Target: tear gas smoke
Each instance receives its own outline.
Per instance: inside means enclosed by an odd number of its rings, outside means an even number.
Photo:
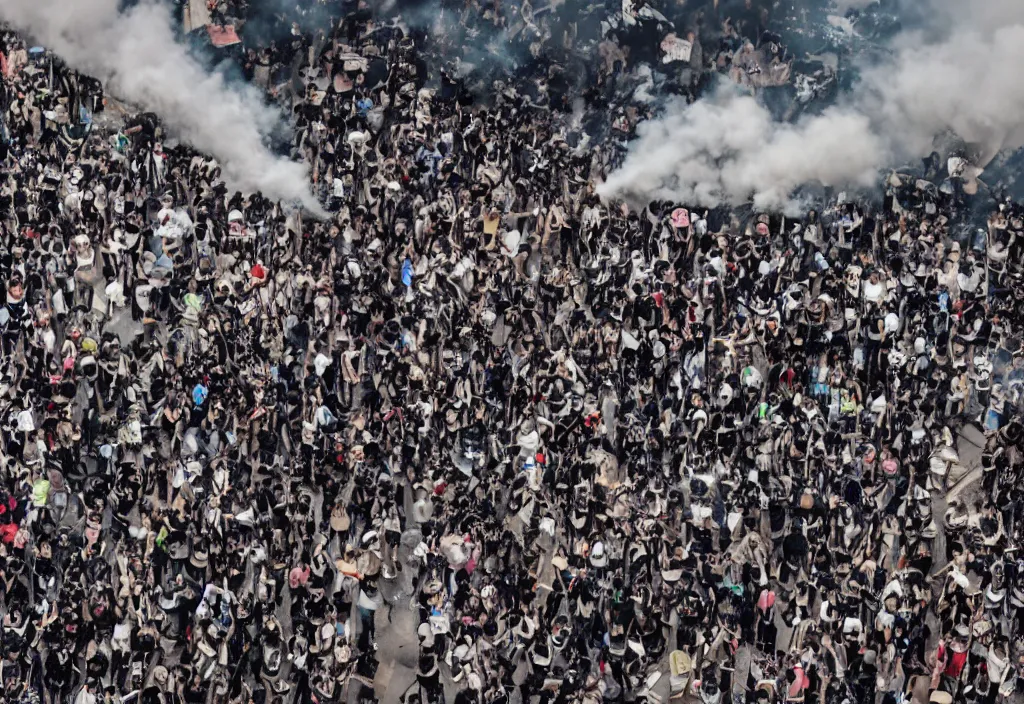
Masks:
[[[761,208],[784,208],[795,188],[809,182],[829,186],[868,185],[879,169],[931,153],[935,136],[948,128],[967,141],[980,143],[989,158],[999,150],[1024,147],[1024,85],[1017,80],[1016,69],[1024,58],[1024,7],[1010,0],[989,0],[977,13],[966,13],[946,0],[935,0],[932,26],[902,33],[891,42],[887,60],[862,70],[860,82],[834,106],[790,125],[773,120],[767,110],[748,95],[722,88],[707,99],[688,105],[681,101],[669,104],[663,115],[641,127],[626,159],[598,190],[604,197],[622,197],[638,203],[661,198],[710,207],[723,203],[738,204],[752,199]]]
[[[885,157],[883,143],[871,130],[870,122],[862,115],[834,109],[796,124],[778,122],[749,95],[741,96],[726,88],[689,106],[682,102],[670,104],[662,117],[639,125],[638,137],[624,163],[599,189],[599,193],[638,202],[660,199],[713,207],[723,203],[744,203],[752,196],[757,207],[772,208],[785,204],[792,190],[809,181],[836,184],[850,181],[866,186],[875,181],[878,163]]]
[[[153,0],[146,0],[122,12],[116,0],[4,0],[0,5],[0,18],[28,34],[76,68],[105,82],[114,94],[157,114],[171,132],[197,149],[218,158],[226,182],[242,190],[259,190],[271,198],[298,202],[318,216],[323,211],[309,190],[307,166],[275,155],[265,145],[264,140],[279,124],[279,115],[264,103],[255,89],[227,83],[220,74],[207,72],[174,35],[168,10]]]

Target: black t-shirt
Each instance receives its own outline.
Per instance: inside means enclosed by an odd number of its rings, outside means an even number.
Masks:
[[[639,299],[634,303],[636,315],[645,320],[652,320],[655,309],[655,304],[653,298],[646,296]]]
[[[783,552],[786,560],[791,563],[796,563],[802,560],[806,556],[808,549],[808,543],[806,538],[799,532],[793,532],[786,536],[783,541]]]
[[[681,620],[684,624],[691,625],[702,621],[706,612],[706,606],[704,601],[700,594],[691,589],[684,593],[680,601],[680,616]]]
[[[184,700],[189,704],[202,704],[206,698],[206,688],[202,682],[196,684],[194,681],[188,683],[184,689]]]
[[[209,410],[209,403],[205,403],[200,406],[193,406],[190,413],[189,420],[189,427],[194,428],[199,427],[208,414]]]

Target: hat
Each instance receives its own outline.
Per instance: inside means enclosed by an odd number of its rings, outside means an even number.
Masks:
[[[161,664],[154,667],[152,672],[152,676],[155,681],[162,685],[167,681],[169,674],[167,668]]]
[[[886,457],[881,463],[882,470],[885,475],[891,477],[895,477],[899,471],[899,463],[897,459],[893,457]]]
[[[188,555],[188,547],[181,533],[171,533],[165,541],[164,546],[168,553],[169,558],[173,560],[184,560]]]
[[[606,565],[608,560],[607,554],[603,542],[597,540],[593,546],[589,557],[591,564],[595,567],[602,567]]]
[[[953,700],[952,694],[938,690],[931,693],[928,701],[932,704],[952,704]]]
[[[663,580],[667,583],[673,583],[678,581],[682,577],[683,571],[680,561],[674,560],[670,560],[670,569],[662,570],[661,574]]]
[[[423,499],[418,499],[413,506],[413,520],[417,523],[424,523],[428,521],[432,514],[432,507],[430,503]]]
[[[543,667],[550,665],[552,658],[550,644],[546,641],[541,641],[533,645],[531,654],[531,658],[534,664]]]
[[[530,617],[526,616],[521,616],[513,628],[513,633],[521,638],[528,640],[532,639],[536,632],[536,625]]]
[[[316,372],[318,376],[323,376],[327,368],[332,364],[333,360],[322,353],[318,353],[313,361]]]
[[[986,606],[990,608],[994,608],[1001,604],[1005,596],[1005,589],[993,589],[993,585],[989,585],[986,590],[985,595]]]
[[[381,559],[378,555],[371,551],[363,551],[357,558],[356,563],[359,573],[363,576],[374,576],[380,573],[381,565]]]
[[[574,506],[571,510],[570,515],[570,523],[577,529],[582,529],[586,523],[588,515],[586,510]]]
[[[1018,608],[1024,608],[1024,587],[1014,584],[1012,587],[1010,597],[1010,601],[1012,605]]]
[[[436,656],[429,654],[425,654],[420,657],[419,666],[419,675],[425,677],[430,677],[437,673],[438,669],[438,665]]]
[[[690,675],[692,671],[692,661],[690,656],[685,651],[679,650],[671,652],[670,659],[671,675],[677,677]]]
[[[209,562],[209,554],[207,549],[203,547],[197,546],[193,550],[190,556],[190,562],[195,568],[203,569],[207,567]]]
[[[331,529],[337,532],[343,532],[348,530],[351,522],[346,507],[342,504],[336,504],[331,512],[330,519],[330,525]]]

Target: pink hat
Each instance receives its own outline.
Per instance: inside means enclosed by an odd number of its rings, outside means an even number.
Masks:
[[[898,473],[899,465],[896,459],[892,457],[882,460],[882,468],[884,473],[888,476],[894,476]]]
[[[690,222],[688,210],[683,208],[676,208],[671,215],[671,220],[673,225],[678,228],[684,228],[689,226]]]

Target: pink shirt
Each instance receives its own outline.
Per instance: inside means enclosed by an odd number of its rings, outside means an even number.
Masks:
[[[291,589],[295,589],[300,585],[305,586],[308,580],[310,574],[310,570],[307,566],[304,570],[297,567],[293,567],[289,574],[289,584]]]

